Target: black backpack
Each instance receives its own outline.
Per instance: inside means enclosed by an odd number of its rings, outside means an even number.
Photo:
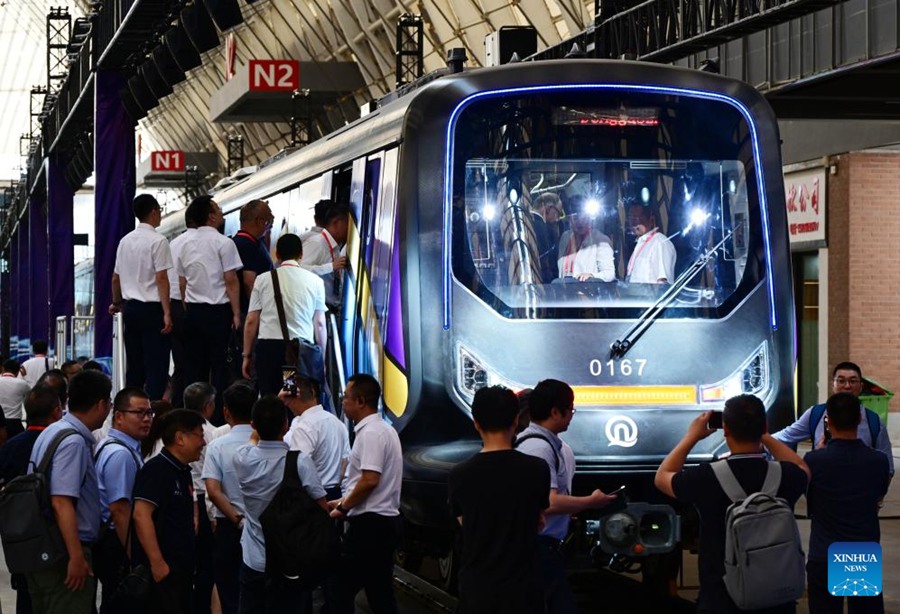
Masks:
[[[46,450],[40,462],[32,473],[16,477],[8,483],[0,494],[0,536],[8,569],[13,573],[31,573],[45,570],[67,558],[68,554],[57,524],[50,497],[50,468],[53,457],[63,439],[78,432],[73,429],[67,429],[56,434]]]
[[[329,516],[309,495],[303,487],[297,469],[299,451],[290,451],[286,456],[283,480],[274,497],[260,517],[266,548],[266,574],[300,581],[302,586],[311,589],[317,586],[336,569],[340,553],[340,544],[334,522]]]

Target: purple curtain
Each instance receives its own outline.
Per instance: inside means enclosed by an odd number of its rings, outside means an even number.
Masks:
[[[45,211],[45,200],[41,198],[33,198],[30,203],[28,211],[29,221],[30,247],[29,251],[30,267],[29,285],[31,298],[30,303],[31,322],[30,327],[30,339],[34,340],[41,339],[51,342],[48,294],[49,283],[48,260],[48,229]]]
[[[19,298],[19,323],[18,327],[19,343],[19,356],[30,356],[31,330],[31,313],[30,272],[30,260],[29,255],[30,247],[29,216],[28,212],[20,218],[19,228],[20,240],[19,253],[20,257]]]
[[[64,161],[54,154],[48,159],[47,170],[47,190],[49,233],[49,293],[51,336],[51,343],[55,345],[55,319],[60,316],[74,316],[74,247],[73,236],[74,228],[73,215],[74,195],[64,177]],[[65,358],[66,348],[55,348],[57,358]],[[63,360],[58,360],[59,365]]]
[[[13,236],[10,248],[10,301],[9,305],[10,315],[10,344],[8,348],[8,354],[12,357],[16,357],[18,353],[19,319],[20,309],[19,301],[20,297],[20,270],[21,266],[20,253],[20,243],[21,231],[19,228]]]
[[[112,360],[112,320],[106,309],[111,301],[111,279],[115,263],[116,249],[121,238],[134,227],[132,204],[135,194],[135,152],[134,123],[124,109],[119,93],[126,85],[124,78],[118,73],[97,70],[95,77],[95,214],[94,299],[95,309],[94,346],[95,358]]]

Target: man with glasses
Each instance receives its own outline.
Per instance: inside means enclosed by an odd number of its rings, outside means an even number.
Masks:
[[[170,343],[168,336],[172,329],[168,270],[173,266],[169,243],[157,230],[161,222],[161,207],[151,194],[140,194],[133,201],[133,212],[138,221],[137,228],[123,237],[118,246],[112,284],[112,303],[107,310],[112,314],[123,311],[124,342],[127,362],[125,382],[128,386],[144,387],[153,399],[162,399],[168,378]]]
[[[815,449],[824,447],[830,438],[825,417],[825,403],[809,408],[791,425],[775,433],[773,437],[787,444],[795,446],[801,441],[810,439]],[[887,456],[891,477],[894,473],[894,468],[892,450],[886,426],[875,413],[859,403],[860,419],[856,436],[868,446],[884,453]],[[859,397],[864,386],[860,367],[852,362],[840,362],[833,368],[832,389],[833,394],[846,393]]]
[[[101,614],[109,611],[109,600],[119,584],[121,569],[125,559],[126,538],[130,528],[132,493],[137,472],[143,465],[139,443],[148,435],[154,415],[147,393],[136,387],[126,387],[116,394],[113,404],[112,427],[105,438],[99,443],[95,457],[101,504],[101,535],[93,549],[95,574],[102,586]]]
[[[99,536],[101,514],[98,482],[91,452],[95,442],[91,431],[100,428],[110,411],[111,382],[107,376],[97,371],[85,371],[73,377],[69,389],[69,411],[58,421],[50,425],[37,437],[30,459],[32,469],[40,464],[45,453],[59,433],[75,431],[62,439],[51,460],[49,492],[54,512],[68,555],[66,559],[45,571],[26,574],[34,611],[65,614],[91,611],[96,591],[96,580],[93,573],[91,546]]]
[[[521,452],[543,459],[550,468],[550,507],[545,510],[545,525],[539,536],[539,547],[544,587],[544,595],[547,611],[562,614],[576,612],[574,598],[566,576],[566,562],[562,546],[568,534],[571,515],[590,509],[600,509],[616,499],[616,495],[608,495],[597,489],[587,496],[572,496],[571,491],[575,468],[572,460],[574,456],[569,445],[560,439],[559,434],[566,431],[575,414],[574,393],[569,385],[559,380],[547,379],[538,383],[528,397],[528,407],[532,423],[517,437],[516,448]]]
[[[137,543],[132,542],[133,562],[148,565],[153,578],[147,611],[169,614],[188,613],[192,611],[192,592],[195,561],[195,533],[193,488],[189,463],[197,461],[204,446],[203,417],[195,411],[177,409],[166,414],[162,421],[162,439],[164,447],[161,453],[148,461],[137,474],[134,489],[134,524]]]
[[[275,219],[267,202],[259,199],[249,202],[240,209],[240,229],[232,238],[238,251],[243,267],[240,272],[240,309],[242,318],[246,318],[251,293],[258,275],[272,270],[274,266],[271,257],[263,239],[270,230]]]

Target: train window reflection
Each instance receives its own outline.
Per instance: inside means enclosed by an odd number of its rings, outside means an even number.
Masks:
[[[675,285],[680,290],[671,306],[680,317],[715,317],[740,286],[748,266],[750,211],[745,163],[739,160],[669,159],[606,159],[472,158],[465,161],[464,187],[454,193],[453,264],[457,279],[506,317],[619,317],[631,315],[619,310],[646,309]]]

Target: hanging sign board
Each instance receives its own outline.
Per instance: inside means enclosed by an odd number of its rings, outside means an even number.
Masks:
[[[249,91],[290,92],[299,89],[299,60],[249,60]]]

